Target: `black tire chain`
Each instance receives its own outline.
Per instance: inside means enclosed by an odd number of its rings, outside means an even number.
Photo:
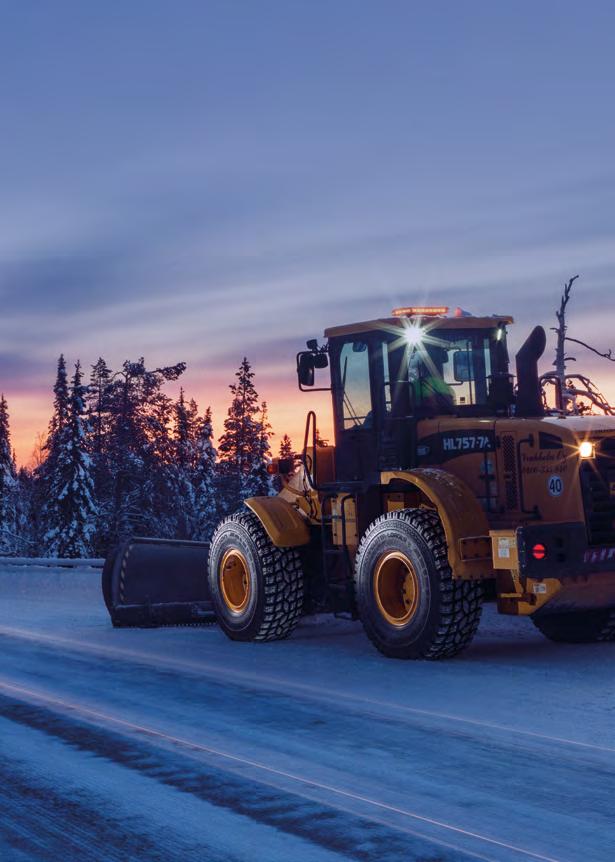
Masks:
[[[283,548],[274,546],[257,516],[252,511],[240,511],[225,518],[218,527],[216,532],[229,522],[242,525],[256,548],[262,572],[264,598],[263,619],[253,640],[264,641],[282,639],[288,636],[296,626],[302,614],[304,598],[304,588],[303,573],[299,554],[295,548]],[[208,567],[211,573],[211,549]],[[211,548],[215,543],[212,537]]]
[[[376,519],[363,536],[357,552],[357,562],[372,530],[376,525],[393,518],[404,521],[413,527],[429,547],[439,578],[439,584],[441,615],[439,628],[432,643],[420,656],[425,659],[436,659],[452,657],[462,651],[472,640],[478,628],[481,619],[484,590],[481,582],[454,579],[448,560],[446,541],[441,521],[437,513],[428,509],[402,509],[383,515]]]
[[[545,616],[544,618],[532,616],[532,621],[536,627],[545,637],[557,643],[602,643],[615,641],[615,607],[608,610],[606,621],[602,625],[596,624],[594,628],[589,627],[579,637],[579,632],[575,628],[575,622],[582,621],[583,611],[573,612],[568,615],[570,619],[558,620]]]
[[[611,642],[615,641],[615,608],[611,608],[609,614],[607,621],[601,630],[597,638],[597,642]]]

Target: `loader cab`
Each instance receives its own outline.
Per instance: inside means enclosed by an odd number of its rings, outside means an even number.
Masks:
[[[505,326],[513,320],[508,317],[481,318],[465,317],[445,317],[442,308],[434,314],[400,314],[393,318],[333,328],[326,332],[335,430],[335,471],[338,482],[359,481],[377,485],[379,471],[386,469],[408,469],[416,465],[417,425],[420,420],[445,416],[488,416],[508,415],[513,399],[512,379],[509,373]]]

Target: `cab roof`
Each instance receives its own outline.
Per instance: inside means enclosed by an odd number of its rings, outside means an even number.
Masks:
[[[328,338],[376,331],[380,330],[394,333],[406,327],[411,320],[413,324],[428,325],[430,330],[461,330],[492,329],[500,324],[506,325],[514,322],[513,317],[508,315],[497,315],[478,317],[468,315],[451,317],[413,315],[408,317],[402,316],[360,322],[331,327],[325,330],[324,336]]]

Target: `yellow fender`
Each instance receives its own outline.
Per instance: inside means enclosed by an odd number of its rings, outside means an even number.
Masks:
[[[246,499],[244,502],[259,519],[263,527],[274,545],[278,547],[294,547],[308,544],[310,539],[308,523],[295,507],[281,497],[260,496]]]
[[[493,566],[490,543],[488,521],[473,492],[463,480],[443,469],[426,467],[403,471],[386,471],[381,474],[382,486],[395,481],[401,481],[417,489],[436,509],[443,525],[448,548],[448,558],[454,577],[464,579],[480,579],[493,577]]]

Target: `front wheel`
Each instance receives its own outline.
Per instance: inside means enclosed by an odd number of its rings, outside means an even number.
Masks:
[[[248,641],[268,641],[287,637],[297,624],[303,608],[303,576],[300,558],[295,548],[277,548],[271,541],[256,515],[249,511],[241,511],[220,522],[211,540],[209,556],[209,585],[217,622],[230,639]]]
[[[447,547],[441,522],[436,512],[425,509],[405,509],[386,514],[374,521],[363,536],[357,554],[355,570],[355,588],[359,614],[368,637],[381,652],[390,657],[409,659],[436,659],[454,656],[470,643],[478,627],[482,609],[483,588],[480,583],[453,579],[447,556]]]

